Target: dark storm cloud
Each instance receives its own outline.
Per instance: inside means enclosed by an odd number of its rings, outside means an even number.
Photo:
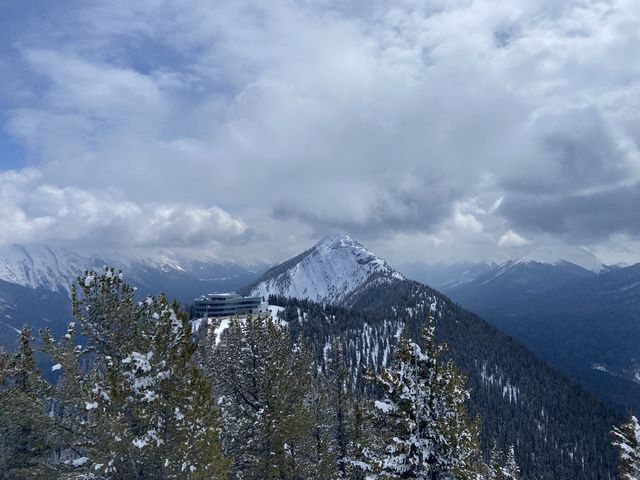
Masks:
[[[515,193],[544,194],[553,193],[568,194],[577,190],[610,185],[627,179],[632,172],[628,154],[614,138],[615,134],[597,109],[593,107],[587,107],[540,113],[526,130],[521,146],[523,150],[517,154],[511,171],[504,176],[503,184],[506,189]]]
[[[617,233],[636,236],[640,234],[640,183],[596,193],[562,196],[552,196],[532,195],[514,196],[505,200],[499,209],[499,213],[507,217],[512,225],[524,232],[531,233],[551,233],[573,243],[593,243],[602,241]]]
[[[365,239],[388,235],[392,232],[434,232],[453,213],[453,201],[462,196],[463,192],[457,191],[450,185],[441,184],[435,179],[430,182],[426,173],[406,181],[395,183],[383,182],[368,189],[366,198],[359,197],[364,201],[358,206],[349,201],[349,191],[344,191],[325,208],[321,207],[311,212],[292,204],[279,206],[274,211],[275,217],[285,219],[294,218],[312,226],[316,235],[320,235],[324,232],[341,231],[349,231]],[[345,200],[341,204],[340,196]]]
[[[637,185],[629,186],[629,180],[634,178],[633,156],[634,148],[630,151],[618,142],[613,131],[597,110],[591,107],[538,116],[532,127],[532,149],[524,154],[524,160],[518,163],[519,172],[505,177],[503,184],[506,190],[505,197],[496,213],[507,219],[509,225],[524,234],[552,234],[572,243],[590,243],[603,241],[615,234],[638,235],[640,226],[636,212],[640,206]]]

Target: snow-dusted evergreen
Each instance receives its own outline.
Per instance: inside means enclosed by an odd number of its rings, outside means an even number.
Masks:
[[[310,353],[300,342],[293,348],[286,326],[275,323],[270,316],[250,316],[232,321],[220,340],[213,326],[207,325],[208,330],[200,332],[205,346],[202,362],[215,384],[222,417],[224,448],[233,459],[233,478],[260,480],[265,479],[334,479],[334,463],[329,456],[326,432],[315,421],[312,411],[312,362]],[[319,436],[313,440],[316,430],[320,431]]]
[[[346,236],[325,236],[314,246],[299,256],[292,259],[269,270],[251,289],[251,294],[265,296],[274,295],[301,298],[324,303],[338,303],[361,286],[374,275],[388,278],[403,279],[402,275],[395,270],[385,261],[368,250],[360,243],[350,237]]]
[[[374,420],[380,435],[372,439],[371,445],[363,448],[362,461],[368,480],[381,479],[406,478],[432,480],[476,479],[480,473],[477,468],[478,459],[477,426],[467,415],[466,404],[469,394],[464,385],[464,379],[452,364],[441,358],[441,348],[435,343],[434,324],[431,319],[424,329],[421,346],[406,338],[401,341],[395,353],[395,359],[391,368],[385,368],[371,379],[380,387],[383,396],[374,402]]]
[[[109,270],[104,274],[89,273],[72,293],[74,310],[81,331],[88,339],[87,347],[79,346],[76,324],[71,324],[66,335],[58,342],[49,335],[44,336],[45,347],[62,373],[52,415],[58,419],[60,430],[71,436],[71,443],[58,467],[80,475],[73,478],[95,478],[81,475],[96,475],[100,478],[226,479],[227,464],[220,447],[218,417],[210,383],[192,359],[196,349],[188,318],[167,302],[163,295],[140,302],[134,301],[132,288],[123,283],[121,276]]]
[[[612,432],[613,444],[618,450],[620,462],[619,469],[620,480],[640,480],[640,424],[636,416],[631,416],[630,420],[619,427],[614,428]]]
[[[516,461],[515,454],[515,450],[513,446],[510,446],[507,452],[504,465],[500,468],[499,472],[498,479],[511,480],[518,480],[520,477],[520,469]]]

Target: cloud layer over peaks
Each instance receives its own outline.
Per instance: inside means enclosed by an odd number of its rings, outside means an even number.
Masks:
[[[18,173],[11,171],[0,174],[0,243],[21,243],[46,242],[97,246],[146,247],[161,245],[177,247],[205,246],[216,241],[238,240],[247,230],[247,226],[241,221],[218,207],[203,208],[198,206],[178,204],[133,203],[115,189],[87,190],[75,187],[60,187],[42,182],[42,174],[32,169],[26,169]]]
[[[11,0],[0,7],[1,16],[14,19],[0,35],[0,66],[6,76],[0,88],[3,137],[19,143],[25,151],[22,171],[15,159],[0,161],[8,169],[0,178],[3,200],[1,221],[17,227],[6,230],[0,242],[27,242],[43,235],[64,242],[132,243],[153,246],[237,245],[250,236],[266,259],[288,255],[327,231],[347,231],[398,262],[417,255],[439,259],[474,259],[552,241],[612,248],[614,242],[636,242],[640,224],[633,212],[640,208],[639,182],[640,100],[640,63],[632,53],[640,49],[640,3],[630,0],[556,2],[548,0],[497,2],[489,0],[384,2],[282,1],[271,2],[189,0],[178,4],[159,0],[38,3],[39,9]]]

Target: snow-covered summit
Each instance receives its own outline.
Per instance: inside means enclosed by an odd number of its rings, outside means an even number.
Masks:
[[[324,237],[310,249],[295,257],[267,271],[251,290],[252,294],[266,297],[271,294],[308,299],[319,302],[330,303],[338,303],[362,285],[374,275],[392,279],[401,279],[405,278],[385,261],[368,250],[361,244],[347,235],[330,235]]]
[[[557,265],[563,262],[571,263],[593,272],[598,273],[604,269],[603,262],[594,254],[585,248],[559,245],[553,246],[545,246],[537,248],[525,255],[517,259],[514,263],[517,264],[536,263]]]

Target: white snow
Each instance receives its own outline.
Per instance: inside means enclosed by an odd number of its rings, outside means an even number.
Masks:
[[[98,403],[96,402],[85,402],[85,406],[86,410],[90,410],[95,409],[98,407]]]
[[[538,263],[556,265],[562,262],[569,262],[596,273],[600,272],[604,267],[602,261],[594,254],[585,248],[560,245],[538,247],[515,261],[521,264],[533,262]]]
[[[375,407],[382,411],[383,413],[387,413],[391,411],[395,410],[395,406],[389,403],[381,401],[376,400],[374,403]]]
[[[91,253],[43,245],[0,245],[0,280],[32,288],[40,288],[60,292],[69,292],[71,285],[88,270],[103,272],[105,264],[130,273],[138,266],[166,272],[174,271],[181,272],[202,268],[202,263],[213,265],[221,265],[229,262],[213,256],[189,251],[154,250],[106,251],[98,253]]]
[[[89,458],[85,457],[81,457],[72,461],[72,465],[76,467],[81,466],[85,464],[89,461]]]
[[[132,441],[133,445],[138,448],[142,448],[146,446],[148,443],[148,439],[144,438],[138,439],[140,438],[137,438]]]
[[[194,333],[198,331],[204,319],[205,318],[198,318],[193,320],[192,319],[191,325],[192,323],[192,330]]]
[[[93,266],[92,262],[68,250],[39,245],[30,246],[14,245],[0,246],[0,280],[32,288],[42,287],[54,291],[64,291],[69,289],[72,282],[86,270]]]
[[[262,282],[252,289],[252,295],[259,295],[267,298],[271,293],[291,297],[304,298],[323,303],[334,303],[338,302],[359,287],[373,274],[381,274],[387,277],[400,279],[405,278],[382,259],[376,256],[361,244],[348,236],[326,236],[311,248],[299,262],[280,274]]]
[[[142,354],[138,352],[134,352],[126,358],[122,360],[122,363],[127,364],[133,363],[136,369],[146,372],[150,371],[151,369],[150,361],[153,356],[153,351],[151,351],[146,354]]]
[[[270,312],[271,316],[273,322],[278,322],[279,320],[278,314],[281,312],[285,310],[285,308],[280,306],[273,305],[269,305],[268,308]]]
[[[230,323],[230,319],[228,318],[223,318],[220,323],[214,330],[214,334],[216,335],[215,344],[216,346],[220,343],[223,332],[229,327]]]

